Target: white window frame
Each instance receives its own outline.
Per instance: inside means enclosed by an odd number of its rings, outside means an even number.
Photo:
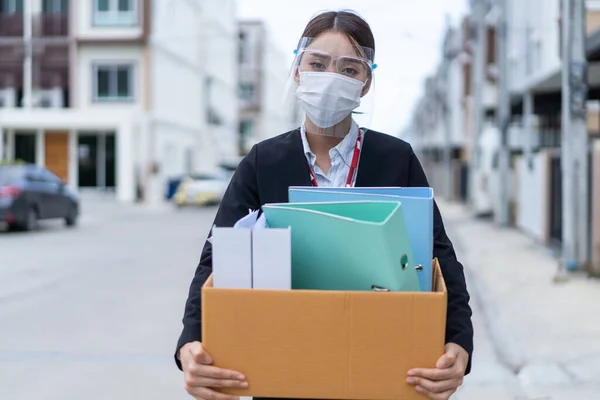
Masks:
[[[94,63],[92,66],[92,101],[95,103],[106,103],[110,102],[129,103],[134,102],[136,90],[135,79],[136,70],[135,63],[130,61],[122,61],[120,62],[108,62]],[[117,91],[118,79],[117,69],[123,67],[129,68],[129,97],[118,97],[118,95],[107,97],[100,97],[98,91],[98,74],[101,69],[108,69],[114,71],[114,75],[109,78],[110,79],[109,86],[111,86],[113,90]]]
[[[99,0],[93,0],[92,21],[92,25],[96,27],[127,27],[138,26],[139,22],[139,0],[129,0],[131,7],[131,11],[118,11],[118,4],[119,0],[108,0],[109,4],[109,11],[99,11]]]

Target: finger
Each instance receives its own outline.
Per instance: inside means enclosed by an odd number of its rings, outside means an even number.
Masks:
[[[421,378],[408,378],[407,382],[416,386],[416,387],[420,387],[432,393],[442,393],[452,389],[455,389],[459,387],[461,382],[457,379],[452,379],[441,381],[432,381],[427,379]]]
[[[451,350],[443,355],[438,361],[436,365],[437,369],[445,369],[450,368],[456,363],[458,356],[458,352],[457,352]]]
[[[417,392],[418,392],[428,397],[432,400],[449,400],[451,396],[455,393],[456,393],[456,389],[449,390],[442,393],[434,393],[430,392],[423,388],[419,386],[416,387]]]
[[[409,377],[419,377],[435,381],[447,380],[452,378],[456,375],[456,371],[452,369],[413,369],[408,372]]]
[[[211,389],[207,388],[191,388],[188,392],[189,394],[199,400],[238,400],[241,399],[237,396],[229,395],[217,392]]]
[[[186,369],[187,373],[191,376],[197,378],[201,378],[201,377],[217,379],[222,380],[230,380],[245,381],[246,379],[244,375],[236,371],[229,370],[207,365],[197,364],[191,364]]]
[[[245,381],[236,380],[218,379],[201,377],[196,379],[197,383],[197,386],[211,388],[241,388],[243,389],[248,387],[248,383]]]
[[[213,361],[209,354],[205,351],[202,345],[199,342],[197,346],[192,346],[188,349],[193,358],[196,362],[201,364],[208,365],[212,364]]]

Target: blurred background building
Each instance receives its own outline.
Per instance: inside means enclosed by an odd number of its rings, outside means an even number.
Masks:
[[[575,141],[575,130],[562,134],[562,76],[566,69],[563,57],[563,8],[568,0],[472,0],[470,12],[459,26],[448,26],[441,51],[439,69],[425,82],[424,95],[417,101],[412,122],[402,132],[402,137],[410,141],[420,154],[431,184],[439,195],[444,195],[447,199],[468,203],[476,214],[502,221],[503,195],[508,201],[508,225],[519,228],[541,242],[559,251],[566,241],[572,241],[586,250],[578,256],[575,264],[600,267],[600,87],[600,1],[586,1],[583,19],[584,45],[587,58],[586,101],[584,105],[587,137],[582,154],[573,154],[569,160],[581,163],[587,184],[564,191],[564,173],[565,141]],[[565,212],[577,213],[577,208],[586,210],[586,219],[578,235],[564,229]],[[507,86],[509,116],[503,122],[499,113],[502,84]],[[502,182],[503,127],[506,133],[506,150],[508,154],[508,179]],[[501,64],[505,66],[506,78],[503,83],[499,73]],[[586,206],[580,207],[576,203],[583,195]],[[499,43],[503,43],[505,50],[499,49]],[[574,26],[573,33],[582,26]]]
[[[285,88],[289,75],[289,69],[283,68],[289,60],[273,41],[266,25],[261,21],[241,21],[239,25],[239,52],[238,56],[239,66],[240,122],[240,132],[239,151],[240,155],[246,154],[254,144],[280,133],[286,132],[300,125],[297,115],[282,106]]]
[[[289,68],[288,61],[270,41],[266,27],[259,21],[243,23],[237,21],[236,0],[203,1],[111,0],[76,1],[70,0],[0,0],[0,158],[34,163],[48,167],[75,189],[97,189],[114,191],[120,201],[144,200],[150,202],[163,201],[167,180],[185,174],[215,172],[222,163],[235,163],[251,144],[291,129],[293,120],[281,117],[279,103]]]

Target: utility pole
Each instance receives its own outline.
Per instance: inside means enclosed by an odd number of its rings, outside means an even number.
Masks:
[[[469,192],[470,203],[474,204],[476,185],[475,172],[478,167],[478,141],[481,131],[483,123],[483,113],[482,96],[484,89],[485,82],[487,43],[487,32],[485,20],[486,8],[486,0],[471,0],[471,7],[473,11],[473,16],[470,22],[471,27],[470,31],[474,36],[474,43],[472,63],[472,80],[471,89],[472,107],[470,111],[471,126],[470,145]]]
[[[33,57],[32,34],[32,16],[33,12],[32,8],[33,4],[33,0],[23,0],[23,28],[24,50],[25,51],[23,66],[23,91],[22,104],[23,108],[31,108],[33,104],[32,75]]]
[[[444,114],[444,158],[446,177],[446,191],[445,196],[447,201],[453,201],[453,196],[454,184],[452,162],[452,117],[453,113],[451,101],[452,97],[450,78],[451,59],[447,59],[444,72],[445,86],[446,91],[442,95]]]
[[[455,33],[451,27],[450,15],[446,14],[446,36],[444,46],[444,62],[442,79],[444,80],[443,89],[440,97],[442,102],[444,123],[444,159],[446,179],[446,191],[445,196],[447,201],[452,201],[452,195],[454,187],[454,177],[452,165],[452,123],[453,111],[452,107],[453,95],[451,78],[451,69],[453,60],[456,55],[456,38]]]
[[[585,19],[586,13],[585,0],[562,0],[562,112],[562,139],[561,150],[562,164],[563,228],[563,268],[572,269],[588,266],[589,256],[589,193],[588,176],[589,172],[588,141],[586,118],[587,84],[587,64],[585,48]]]
[[[502,226],[508,226],[510,223],[510,200],[508,191],[509,187],[510,152],[508,140],[508,130],[510,123],[510,102],[509,87],[507,65],[507,35],[508,31],[507,26],[507,20],[509,1],[505,0],[498,0],[497,2],[500,12],[496,35],[496,60],[498,67],[499,103],[498,106],[497,123],[501,137],[501,146],[499,156],[499,176],[500,180],[499,191],[499,200],[500,204],[498,210],[497,221]]]

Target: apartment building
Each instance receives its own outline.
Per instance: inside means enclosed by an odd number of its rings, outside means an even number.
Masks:
[[[439,195],[448,195],[453,200],[467,201],[470,175],[474,169],[476,185],[472,188],[476,191],[474,205],[476,212],[483,214],[491,212],[492,205],[491,200],[490,172],[489,161],[492,157],[486,149],[494,143],[496,135],[493,131],[498,98],[496,57],[495,52],[495,27],[493,19],[486,20],[485,37],[483,86],[477,89],[473,89],[474,26],[466,16],[458,27],[449,26],[443,39],[441,63],[424,85],[424,96],[418,104],[413,117],[410,140],[414,147],[421,153],[424,165],[431,184]],[[476,141],[477,152],[471,152],[472,135],[474,135],[473,120],[474,90],[480,91],[483,111],[481,124],[484,134]],[[477,165],[476,169],[469,168],[470,163]],[[446,162],[449,149],[450,165]]]
[[[287,57],[272,40],[263,21],[240,21],[239,26],[239,49],[238,53],[240,114],[238,151],[240,155],[247,153],[254,144],[263,140],[296,128],[300,125],[299,112],[292,110],[285,110],[283,106],[284,93],[293,57]]]
[[[511,224],[543,243],[562,246],[563,234],[563,199],[566,194],[563,188],[562,144],[565,133],[561,132],[562,92],[562,77],[566,70],[562,57],[562,0],[508,0],[504,3],[507,8],[506,45],[507,82],[510,100],[507,136],[510,153],[510,166],[508,194],[511,205]],[[418,101],[413,123],[407,130],[423,154],[428,175],[440,194],[449,180],[444,155],[449,146],[453,152],[455,147],[447,131],[461,128],[453,114],[458,113],[463,124],[464,146],[458,161],[468,163],[469,179],[475,183],[468,188],[475,191],[471,204],[475,212],[488,211],[493,215],[498,215],[500,186],[499,159],[502,137],[497,118],[498,95],[496,41],[494,29],[499,23],[499,3],[495,0],[479,0],[486,10],[484,19],[487,33],[483,47],[485,56],[484,85],[473,87],[474,61],[478,42],[470,23],[476,16],[468,15],[460,28],[449,28],[444,44],[442,62],[437,70],[426,83],[424,96]],[[591,249],[588,259],[600,266],[600,213],[595,206],[600,197],[600,1],[588,0],[586,6],[587,96],[587,129],[589,136],[589,162],[583,158],[580,165],[589,166],[583,173],[589,178],[590,238]],[[477,133],[474,127],[474,95],[477,90],[482,96],[483,125]],[[453,58],[448,56],[448,44],[457,31],[462,37],[460,54]],[[464,69],[460,75],[453,71],[453,63],[462,63]],[[464,87],[459,100],[454,92],[457,86]],[[454,179],[464,183],[464,175],[454,174]],[[475,153],[469,154],[471,143],[475,144]]]
[[[140,197],[151,202],[163,198],[165,179],[183,173],[214,168],[220,159],[229,157],[233,151],[237,122],[235,50],[236,46],[235,1],[204,2],[199,0],[168,2],[156,0],[0,0],[0,139],[0,154],[4,159],[21,160],[47,166],[74,188],[97,188],[114,190],[119,200],[128,202]],[[212,86],[214,81],[226,83],[217,89]]]

